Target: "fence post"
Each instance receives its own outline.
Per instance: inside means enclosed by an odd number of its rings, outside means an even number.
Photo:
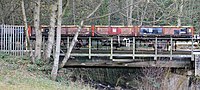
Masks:
[[[3,41],[2,43],[3,39],[3,32],[2,28],[3,30],[2,25],[0,25],[1,30],[0,28],[1,32],[1,49],[2,51],[2,47]]]
[[[7,54],[7,28],[5,24],[4,27],[5,34],[4,32],[4,34],[5,38],[4,36],[5,42],[5,46],[4,44],[5,49],[4,49],[6,52]]]
[[[15,34],[14,29],[15,31],[15,29],[13,25],[12,26],[12,48],[13,52],[12,55],[15,55],[15,49],[14,51],[15,47],[14,49],[15,45],[15,37],[16,39]]]

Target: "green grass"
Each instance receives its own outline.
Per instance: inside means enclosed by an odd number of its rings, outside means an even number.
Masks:
[[[49,79],[49,75],[46,75],[33,69],[33,68],[37,68],[36,66],[34,67],[29,67],[34,65],[29,64],[29,61],[25,59],[25,60],[20,58],[14,57],[12,57],[8,55],[4,55],[0,54],[0,90],[92,90],[92,88],[87,85],[83,85],[82,83],[76,82],[64,81],[66,82],[56,82]],[[32,70],[34,71],[31,71]]]

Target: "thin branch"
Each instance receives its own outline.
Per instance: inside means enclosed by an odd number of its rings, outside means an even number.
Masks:
[[[94,11],[90,13],[86,18],[88,18],[92,16],[98,9],[101,5],[103,1],[104,0],[101,0],[100,4],[93,10]]]
[[[90,18],[85,18],[84,21],[89,21],[90,20],[102,18],[113,14],[117,13],[122,10],[129,8],[129,7],[134,5],[140,2],[141,1],[139,1],[135,3],[125,7],[121,9],[119,9],[114,12],[108,13],[104,15]]]
[[[68,60],[70,56],[72,50],[76,42],[80,31],[81,31],[83,24],[84,26],[84,21],[86,20],[81,20],[80,26],[78,26],[78,29],[74,36],[73,40],[72,41],[68,50],[67,49],[67,53],[66,53],[64,58],[60,66],[60,68],[64,67],[65,64]],[[86,18],[86,19],[92,16],[98,9],[102,4],[103,0],[101,0],[101,1],[98,6],[94,9],[95,10],[91,12]]]

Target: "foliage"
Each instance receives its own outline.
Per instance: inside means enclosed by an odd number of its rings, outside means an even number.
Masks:
[[[141,21],[144,25],[177,25],[177,21],[180,9],[180,6],[183,5],[183,11],[180,15],[181,15],[181,19],[182,25],[190,25],[194,26],[198,29],[200,28],[199,25],[200,5],[199,7],[200,1],[198,0],[184,0],[182,3],[181,0],[134,0],[133,5],[132,17],[133,21],[132,24],[135,25],[140,25]],[[71,0],[63,16],[63,20],[62,20],[64,25],[71,25],[75,24],[78,25],[83,17],[84,17],[89,13],[98,5],[99,1],[100,0],[75,0],[74,7],[73,6],[73,0]],[[126,18],[127,12],[127,6],[131,5],[131,3],[126,4],[126,1],[122,0],[111,0],[110,4],[108,0],[104,0],[104,2],[97,12],[92,16],[92,18],[102,16],[107,14],[110,13],[109,11],[111,9],[111,13],[116,11],[119,10],[118,12],[112,14],[111,17],[111,25],[126,25],[127,23],[127,16]],[[1,20],[0,22],[5,24],[23,24],[22,21],[22,17],[21,13],[17,13],[21,11],[20,5],[18,0],[14,3],[15,0],[8,0],[6,1],[1,1],[0,6],[3,8],[0,8],[2,12],[1,15]],[[49,24],[50,12],[50,4],[53,2],[50,0],[42,0],[41,5],[41,24],[45,24],[47,25]],[[27,14],[28,22],[28,23],[33,25],[33,3],[35,3],[31,0],[27,2],[25,2],[25,6]],[[108,15],[103,17],[87,21],[85,24],[88,25],[94,24],[99,25],[108,25]],[[15,8],[15,10],[14,11],[10,10],[6,10],[10,8]],[[66,2],[67,1],[62,1],[64,2],[63,7],[65,6]],[[73,9],[75,13],[74,15],[73,13]],[[75,23],[73,22],[74,20],[75,18]],[[12,3],[7,3],[7,2],[11,2]]]
[[[0,86],[2,90],[22,90],[20,89],[27,90],[33,90],[31,89],[38,90],[81,90],[93,90],[92,88],[87,85],[82,84],[79,82],[72,82],[63,78],[64,77],[59,77],[57,82],[50,80],[49,79],[49,75],[39,71],[42,70],[36,65],[30,64],[30,61],[26,59],[18,57],[10,56],[9,54],[1,53],[0,56]]]

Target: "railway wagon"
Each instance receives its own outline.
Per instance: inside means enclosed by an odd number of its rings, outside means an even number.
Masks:
[[[100,35],[107,35],[114,36],[112,35],[127,36],[160,36],[165,37],[169,36],[176,37],[192,37],[194,34],[194,27],[190,26],[179,26],[181,27],[173,26],[108,26],[110,27],[102,26],[96,26],[95,31],[94,29],[95,33],[95,34]]]
[[[81,31],[80,30],[79,36],[97,36],[95,37],[104,36],[121,36],[134,37],[132,36],[139,37],[137,36],[143,37],[152,36],[169,37],[191,37],[194,35],[194,31],[195,31],[194,27],[190,26],[98,26],[90,25],[92,26],[87,25],[89,26],[84,26]],[[78,29],[78,27],[74,25],[71,25],[67,26],[62,26],[61,35],[62,36],[73,36]],[[48,26],[41,26],[41,30],[44,36],[48,36],[49,28]],[[33,39],[35,36],[35,31],[33,27],[31,29],[31,35]],[[55,31],[56,33],[56,30]]]

